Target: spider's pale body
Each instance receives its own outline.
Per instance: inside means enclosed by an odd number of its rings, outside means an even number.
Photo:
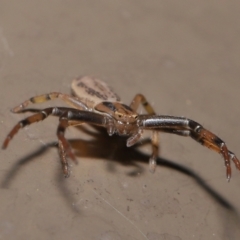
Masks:
[[[111,136],[115,132],[121,135],[130,135],[136,131],[135,124],[136,126],[136,119],[138,115],[133,109],[126,105],[120,102],[120,97],[104,82],[99,79],[87,76],[75,79],[74,79],[72,83],[72,89],[73,95],[79,98],[79,100],[86,104],[87,108],[91,111],[91,110],[97,113],[104,114],[115,119],[114,126],[113,123],[109,127],[108,132]]]
[[[69,176],[68,161],[69,156],[72,160],[76,160],[68,142],[64,136],[65,131],[68,126],[74,126],[86,123],[106,128],[109,135],[115,134],[129,136],[127,140],[127,146],[132,146],[139,140],[144,130],[152,130],[152,154],[149,160],[150,171],[154,172],[156,165],[156,159],[158,155],[159,141],[158,132],[165,132],[175,134],[182,136],[189,136],[205,146],[221,154],[224,158],[226,169],[227,179],[230,180],[231,176],[231,171],[230,162],[233,161],[237,169],[240,170],[240,162],[233,153],[229,151],[224,141],[211,132],[207,130],[201,125],[193,120],[181,117],[162,115],[156,115],[153,109],[142,94],[137,94],[134,98],[129,106],[122,103],[118,95],[104,82],[96,77],[85,76],[73,80],[72,85],[72,91],[73,95],[69,95],[57,92],[37,96],[33,97],[12,109],[13,113],[30,112],[38,112],[19,122],[8,135],[3,144],[3,150],[7,147],[9,142],[19,129],[25,126],[44,119],[50,115],[59,117],[59,124],[57,130],[57,134],[59,146],[59,152],[65,177]],[[40,103],[58,98],[69,104],[73,108],[59,107],[52,107],[38,110],[25,108],[32,103]],[[148,114],[137,114],[137,109],[141,103]]]

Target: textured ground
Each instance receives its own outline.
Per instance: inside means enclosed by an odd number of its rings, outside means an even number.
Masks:
[[[13,125],[24,116],[10,113],[10,108],[34,95],[54,91],[69,92],[71,79],[79,75],[94,74],[106,80],[119,94],[126,103],[130,102],[134,95],[139,92],[143,93],[158,113],[189,117],[199,122],[225,140],[231,150],[240,156],[240,125],[239,121],[240,57],[239,1],[180,1],[131,1],[127,0],[77,1],[0,0],[0,123],[1,127],[0,140],[1,142]],[[171,240],[205,239],[212,240],[239,239],[240,234],[238,213],[240,209],[240,174],[234,168],[232,181],[228,184],[225,179],[225,170],[221,156],[201,146],[190,139],[161,134],[161,149],[162,163],[154,174],[149,173],[147,164],[150,146],[145,146],[139,149],[126,149],[121,138],[110,138],[103,134],[94,134],[90,136],[72,128],[66,133],[80,159],[77,167],[73,163],[71,177],[67,179],[63,178],[56,148],[52,143],[56,140],[55,133],[58,119],[50,118],[44,122],[34,125],[19,132],[6,151],[1,151],[0,180],[0,239],[69,239],[112,240],[128,239]],[[57,102],[41,105],[45,107],[64,104]]]

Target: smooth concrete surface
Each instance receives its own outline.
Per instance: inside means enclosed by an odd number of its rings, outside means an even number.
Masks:
[[[113,87],[125,103],[129,103],[136,93],[143,93],[159,115],[163,114],[188,117],[200,123],[224,140],[231,151],[240,157],[240,32],[239,1],[183,1],[161,0],[157,1],[109,0],[96,1],[90,0],[63,0],[41,1],[31,0],[13,1],[0,0],[0,141],[2,142],[13,126],[28,114],[12,114],[9,109],[33,96],[54,91],[69,93],[71,80],[76,76],[90,74],[100,77]],[[229,184],[226,180],[224,163],[221,155],[202,146],[191,139],[167,134],[160,134],[161,142],[161,157],[156,171],[153,175],[148,169],[148,157],[151,153],[151,146],[146,142],[151,133],[146,132],[139,146],[131,148],[125,148],[125,139],[116,136],[110,137],[91,128],[83,129],[69,128],[66,134],[79,160],[78,166],[71,162],[71,176],[65,180],[62,174],[56,143],[57,118],[50,117],[44,121],[25,128],[14,137],[7,150],[0,150],[0,239],[29,239],[138,240],[142,239],[155,240],[188,240],[195,239],[214,240],[239,239],[240,233],[240,173],[232,165],[232,178]],[[62,101],[53,101],[31,107],[44,108],[51,106],[66,106]]]

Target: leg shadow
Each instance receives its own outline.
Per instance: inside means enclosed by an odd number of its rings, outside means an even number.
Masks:
[[[109,137],[106,132],[101,129],[97,131],[96,130],[92,131],[87,128],[80,127],[78,129],[88,134],[92,138],[89,140],[85,140],[73,139],[69,141],[76,155],[83,158],[105,159],[109,160],[108,171],[114,172],[115,170],[114,166],[116,162],[128,166],[134,166],[134,170],[128,174],[134,177],[140,172],[144,172],[146,168],[142,168],[139,163],[148,163],[149,155],[142,152],[139,148],[143,145],[150,143],[150,139],[145,139],[131,148],[126,147],[126,137],[113,136]],[[234,224],[240,225],[240,217],[233,205],[229,201],[216,191],[197,174],[192,170],[187,167],[165,158],[160,157],[156,160],[159,166],[168,168],[186,175],[192,178],[197,184],[201,188],[222,207],[227,210],[230,218],[234,219]],[[8,188],[11,182],[13,182],[21,168],[23,167],[36,158],[42,155],[52,147],[56,148],[57,146],[56,141],[40,148],[34,152],[19,159],[11,168],[1,184],[1,188]],[[73,195],[67,187],[65,179],[60,171],[57,175],[57,180],[61,193],[70,207],[72,202],[74,202]],[[80,210],[74,208],[74,211],[80,212]]]

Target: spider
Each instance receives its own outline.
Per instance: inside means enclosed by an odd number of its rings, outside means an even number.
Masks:
[[[85,123],[106,128],[109,135],[117,134],[121,136],[129,136],[126,143],[128,147],[134,145],[141,137],[144,130],[152,130],[152,136],[151,140],[152,152],[149,162],[149,170],[154,173],[156,166],[156,160],[158,156],[159,142],[158,132],[164,132],[184,136],[189,136],[203,145],[219,153],[223,156],[226,168],[226,175],[228,182],[231,177],[231,169],[230,162],[233,161],[237,169],[240,170],[240,163],[235,154],[229,151],[224,141],[198,123],[188,118],[164,115],[157,115],[146,99],[142,94],[137,94],[133,99],[129,106],[122,103],[119,97],[106,83],[99,79],[91,76],[85,76],[74,79],[71,86],[73,95],[69,95],[58,92],[53,92],[46,94],[33,97],[12,109],[12,113],[30,112],[37,111],[36,113],[18,122],[13,128],[7,136],[1,148],[6,149],[10,141],[19,130],[27,125],[43,120],[51,115],[59,117],[59,123],[57,128],[57,132],[59,153],[62,165],[63,173],[65,177],[69,177],[68,157],[76,162],[76,158],[72,152],[69,144],[64,135],[66,128],[70,126],[76,126]],[[40,103],[58,98],[69,104],[73,108],[59,107],[52,107],[36,110],[25,108],[30,104]],[[137,114],[137,110],[140,104],[145,108],[147,114]]]

